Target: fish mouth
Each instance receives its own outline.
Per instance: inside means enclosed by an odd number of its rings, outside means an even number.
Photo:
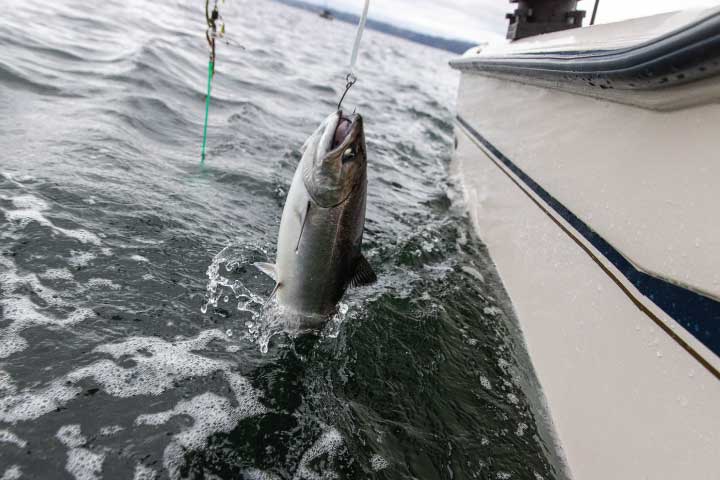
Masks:
[[[362,117],[358,114],[345,115],[342,111],[338,111],[338,119],[333,136],[330,143],[329,153],[345,148],[355,141],[362,127]]]
[[[329,116],[326,120],[318,143],[304,164],[303,173],[305,187],[313,202],[323,208],[334,208],[346,201],[350,196],[362,184],[365,177],[365,152],[363,122],[361,115],[357,114],[344,115],[342,111],[337,111]]]

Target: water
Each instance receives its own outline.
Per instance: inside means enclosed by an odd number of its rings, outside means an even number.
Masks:
[[[109,0],[96,7],[76,0],[37,3],[11,0],[0,22],[0,474],[0,478],[185,478],[312,479],[319,478],[466,479],[547,479],[562,478],[524,350],[510,308],[484,248],[469,227],[448,173],[453,137],[451,112],[458,77],[445,66],[450,55],[373,32],[365,32],[358,72],[360,79],[346,101],[364,115],[369,153],[369,196],[364,250],[380,279],[371,287],[350,291],[320,337],[293,339],[277,333],[281,318],[262,310],[273,283],[249,264],[272,260],[282,206],[305,139],[338,101],[354,28],[271,2],[229,0],[223,8],[230,44],[220,44],[210,112],[207,165],[199,167],[207,60],[202,2]]]

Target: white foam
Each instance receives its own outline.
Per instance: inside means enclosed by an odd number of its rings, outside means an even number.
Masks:
[[[25,421],[35,419],[54,410],[63,405],[80,393],[81,388],[67,386],[64,379],[58,379],[44,387],[33,391],[28,388],[18,393],[15,386],[8,381],[2,386],[6,386],[0,399],[0,421],[13,424],[19,421]]]
[[[17,465],[13,465],[6,469],[0,480],[16,480],[21,478],[22,474],[20,467]]]
[[[37,418],[72,400],[81,392],[82,388],[74,386],[83,379],[92,378],[109,394],[118,397],[128,397],[136,395],[158,395],[172,388],[176,381],[192,377],[208,376],[218,372],[222,374],[234,395],[229,398],[208,392],[178,403],[172,410],[138,416],[134,425],[162,425],[178,414],[192,417],[192,424],[172,437],[163,454],[163,463],[171,478],[178,478],[187,451],[204,447],[212,434],[232,431],[241,419],[262,413],[266,410],[259,401],[259,396],[247,379],[233,371],[234,364],[228,361],[211,359],[193,352],[207,347],[213,341],[228,341],[221,330],[207,330],[196,337],[169,342],[155,337],[133,337],[121,342],[98,346],[94,351],[111,357],[77,369],[39,389],[18,391],[8,374],[0,369],[0,422],[13,423]],[[58,431],[57,438],[69,448],[66,469],[78,480],[92,480],[100,477],[105,453],[88,449],[78,425],[65,425]],[[138,465],[135,472],[137,479],[155,478],[155,473]],[[110,435],[120,430],[119,425],[100,428],[100,435]],[[118,366],[119,359],[126,363]]]
[[[95,315],[89,308],[76,308],[70,303],[63,299],[59,292],[44,285],[34,273],[20,273],[13,262],[7,259],[0,258],[0,282],[3,286],[6,294],[0,301],[0,306],[5,320],[10,320],[11,324],[0,330],[0,358],[5,358],[28,347],[27,342],[20,334],[24,329],[34,326],[51,326],[62,327],[72,325],[80,322]],[[45,272],[50,277],[72,278],[70,272],[63,269],[56,269]],[[63,318],[48,313],[48,308],[75,309]],[[43,301],[46,306],[39,305],[34,302],[25,294],[15,293],[19,290],[26,291],[29,290]]]
[[[86,448],[81,447],[87,443],[86,439],[82,434],[79,424],[64,425],[59,429],[56,435],[60,442],[69,448],[66,469],[76,480],[94,480],[99,479],[105,457],[103,453],[96,453]]]
[[[209,436],[221,432],[228,432],[235,428],[240,420],[251,415],[262,413],[264,409],[258,402],[253,394],[238,400],[238,405],[234,407],[229,400],[212,393],[207,392],[185,401],[181,401],[171,410],[150,414],[141,415],[135,420],[135,425],[159,425],[167,423],[173,416],[184,415],[192,417],[193,421],[192,425],[175,435],[164,451],[163,460],[164,466],[171,478],[179,478],[181,468],[185,453],[189,450],[196,450],[206,447]],[[248,393],[249,384],[241,377],[234,379],[242,384],[240,389]],[[238,395],[237,384],[231,385]]]
[[[157,477],[157,471],[154,470],[148,467],[138,463],[135,468],[133,480],[155,480]]]
[[[92,278],[87,281],[87,285],[92,288],[107,288],[113,290],[117,290],[121,289],[121,286],[115,283],[111,279],[97,278]]]
[[[0,358],[5,358],[17,352],[24,350],[29,346],[25,339],[18,335],[17,331],[6,329],[0,333]]]
[[[140,262],[150,263],[150,262],[147,258],[140,255],[134,254],[129,257],[130,259],[135,261]]]
[[[225,339],[225,335],[219,330],[207,330],[195,338],[171,343],[156,337],[132,337],[122,342],[98,346],[94,351],[108,354],[117,359],[131,355],[134,365],[127,367],[120,366],[111,360],[101,360],[91,365],[79,369],[69,374],[68,378],[74,382],[86,378],[91,377],[101,384],[106,392],[117,397],[128,397],[138,395],[158,395],[172,387],[174,382],[188,378],[206,376],[218,371],[230,372],[231,366],[228,362],[208,358],[191,352],[206,347],[209,342],[215,339]]]
[[[96,480],[100,479],[105,455],[100,453],[96,453],[84,448],[75,448],[68,451],[68,458],[66,464],[66,470],[77,480]]]
[[[4,396],[15,392],[16,390],[11,377],[6,371],[0,369],[0,398],[4,397]]]
[[[0,280],[5,286],[5,291],[11,291],[23,286],[28,286],[41,298],[46,302],[50,304],[56,305],[61,303],[56,292],[43,284],[35,274],[29,273],[20,273],[14,264],[8,260],[0,258],[0,264],[3,268],[0,274]]]
[[[99,431],[100,435],[105,436],[110,436],[124,430],[124,427],[123,427],[119,425],[109,425],[111,426],[106,426],[102,427]]]
[[[211,341],[227,339],[221,330],[206,330],[196,337],[171,343],[156,337],[132,337],[122,342],[98,346],[94,351],[108,354],[115,359],[132,359],[132,365],[127,367],[121,366],[109,359],[100,360],[90,365],[77,369],[41,388],[18,391],[7,374],[0,371],[0,422],[13,423],[34,419],[48,413],[65,404],[79,394],[81,389],[73,385],[86,378],[93,378],[110,395],[123,398],[139,395],[158,395],[173,387],[174,382],[188,378],[208,376],[219,371],[224,373],[227,381],[234,393],[241,412],[257,411],[257,395],[247,380],[232,371],[233,366],[230,362],[211,359],[192,352],[207,346]]]
[[[32,326],[57,326],[62,327],[76,324],[95,315],[92,310],[85,308],[78,308],[64,318],[60,318],[43,313],[42,308],[34,303],[27,297],[22,297],[11,295],[0,300],[0,305],[6,319],[13,321],[10,325],[0,331],[0,358],[5,358],[17,352],[27,348],[27,341],[20,336],[20,332]],[[57,301],[51,302],[57,304]]]
[[[87,266],[92,259],[98,258],[93,253],[87,252],[75,251],[71,251],[71,255],[68,259],[68,263],[74,266],[78,267]]]
[[[81,429],[79,424],[71,424],[69,425],[65,425],[60,428],[56,434],[56,438],[58,438],[63,445],[72,448],[76,448],[85,444],[87,440],[81,433]]]
[[[42,199],[28,194],[23,195],[19,195],[11,198],[10,199],[17,210],[24,210],[43,211],[49,208],[48,204]]]
[[[49,205],[43,199],[27,194],[12,197],[12,202],[17,209],[6,211],[5,215],[9,222],[15,222],[21,229],[33,221],[50,228],[55,232],[77,240],[83,243],[90,243],[96,245],[100,245],[101,241],[98,236],[84,229],[68,229],[57,226],[41,213],[49,209]]]
[[[520,437],[524,436],[525,433],[528,427],[528,425],[524,423],[520,423],[517,428],[515,434]]]
[[[49,269],[43,273],[39,274],[39,276],[46,279],[57,280],[74,280],[72,273],[68,269],[64,268],[58,268],[56,269]]]
[[[374,454],[371,458],[370,462],[371,468],[375,471],[380,471],[385,469],[390,465],[385,458],[378,454]]]
[[[249,469],[241,472],[243,479],[252,480],[280,480],[281,477],[271,473],[256,469]]]
[[[8,430],[0,430],[0,443],[7,443],[14,444],[20,448],[24,448],[27,444],[27,442],[16,435],[12,432]]]
[[[97,246],[101,245],[102,241],[98,236],[91,232],[87,230],[83,229],[77,229],[73,230],[61,228],[55,226],[54,229],[60,232],[69,237],[74,238],[82,243],[90,243]]]
[[[322,434],[320,438],[304,453],[299,464],[298,468],[293,476],[293,480],[323,480],[327,478],[337,478],[336,472],[317,472],[313,470],[310,465],[314,460],[323,455],[327,455],[333,458],[343,443],[343,439],[339,431],[334,428],[331,428]]]

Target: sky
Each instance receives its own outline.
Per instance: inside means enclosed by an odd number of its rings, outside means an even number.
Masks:
[[[369,17],[418,31],[450,38],[458,38],[478,42],[498,40],[504,37],[507,26],[505,14],[513,11],[515,7],[506,0],[370,0]],[[605,23],[682,9],[720,5],[720,0],[600,0],[596,23]],[[305,0],[319,5],[359,14],[364,4],[364,0]],[[589,22],[594,0],[580,0],[579,8],[587,11],[584,25]]]

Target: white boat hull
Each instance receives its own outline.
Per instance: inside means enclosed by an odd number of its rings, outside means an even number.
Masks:
[[[538,82],[480,71],[463,71],[458,99],[457,146],[452,169],[462,186],[472,223],[488,248],[512,301],[572,477],[580,479],[717,479],[720,466],[720,360],[717,354],[717,315],[720,296],[720,130],[719,78],[707,78],[669,90],[627,91],[605,95]],[[664,97],[663,108],[632,99]],[[666,291],[678,296],[680,307],[664,296]]]

